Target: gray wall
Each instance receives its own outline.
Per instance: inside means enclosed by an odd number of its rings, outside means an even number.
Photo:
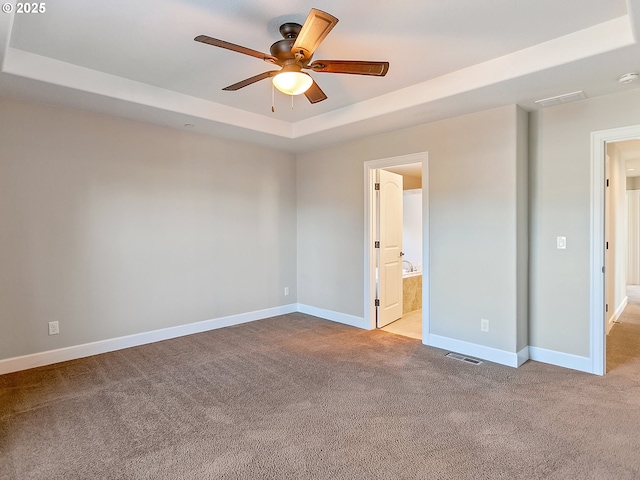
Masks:
[[[297,166],[293,155],[243,144],[81,112],[2,99],[0,105],[0,315],[4,334],[0,336],[0,359],[298,302],[356,316],[363,316],[364,224],[363,161],[428,151],[430,160],[432,333],[513,352],[527,344],[526,298],[529,293],[528,345],[581,356],[589,356],[589,278],[590,134],[594,131],[640,124],[640,88],[616,94],[546,109],[529,115],[529,234],[526,230],[524,154],[526,115],[514,105],[389,133],[299,155]],[[61,335],[47,337],[46,322],[60,320]],[[527,289],[524,260],[527,236],[529,240],[529,285]],[[556,250],[555,237],[567,236],[568,250]],[[479,332],[479,318],[491,319],[491,332]],[[283,297],[283,286],[290,286],[292,295]]]
[[[517,281],[517,344],[516,351],[520,351],[529,345],[529,134],[528,113],[518,107],[516,130],[517,139],[516,152],[516,207]]]
[[[295,156],[238,143],[78,111],[0,99],[0,325],[0,359],[7,358],[272,307],[296,302]],[[59,320],[61,333],[55,337],[47,335],[47,321]],[[290,286],[292,295],[284,297],[283,287]]]
[[[530,345],[541,348],[588,357],[590,340],[589,311],[590,211],[591,132],[640,124],[640,89],[634,89],[617,94],[582,101],[541,110],[530,114],[530,230]],[[556,250],[556,236],[567,236],[567,250]]]
[[[626,186],[627,190],[633,190],[640,189],[640,176],[637,176],[633,177],[627,177],[626,182]]]
[[[299,155],[297,170],[298,206],[298,301],[303,304],[362,317],[364,296],[364,161],[424,151],[429,151],[429,185],[424,187],[430,196],[431,288],[431,333],[499,349],[514,353],[526,328],[526,309],[526,286],[519,283],[520,279],[526,280],[526,263],[518,262],[518,207],[525,212],[524,227],[526,232],[526,157],[518,147],[518,140],[526,142],[526,115],[517,107],[509,106],[397,131]],[[490,319],[490,333],[480,332],[480,318]],[[518,191],[518,184],[524,182],[524,193]],[[518,275],[518,268],[524,268],[524,275]],[[521,251],[520,259],[527,258]]]

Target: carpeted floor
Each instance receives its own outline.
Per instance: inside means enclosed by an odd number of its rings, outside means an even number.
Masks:
[[[640,479],[640,358],[631,359],[602,378],[532,361],[516,369],[485,362],[476,366],[446,358],[443,351],[421,345],[421,341],[380,331],[365,331],[300,314],[293,314],[17,373],[0,376],[0,479],[455,479]]]

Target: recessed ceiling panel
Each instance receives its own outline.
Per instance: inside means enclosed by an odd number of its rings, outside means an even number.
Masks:
[[[289,122],[294,122],[333,111],[416,84],[625,15],[625,0],[537,0],[533,2],[498,0],[405,1],[401,4],[381,0],[327,1],[320,2],[285,0],[277,2],[261,0],[206,1],[198,0],[113,0],[102,2],[89,2],[85,0],[67,0],[48,4],[46,14],[15,15],[10,43],[11,47],[72,64]],[[382,78],[332,74],[311,73],[329,99],[312,106],[302,97],[290,98],[275,92],[276,113],[271,113],[272,89],[269,81],[262,81],[236,92],[221,91],[223,87],[276,67],[254,58],[193,41],[195,36],[204,34],[267,53],[271,44],[281,38],[278,29],[281,23],[292,21],[302,23],[312,7],[323,9],[341,20],[314,53],[316,59],[390,61],[390,72]]]

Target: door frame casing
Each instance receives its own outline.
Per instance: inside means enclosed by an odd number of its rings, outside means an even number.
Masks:
[[[605,291],[605,275],[603,271],[605,263],[605,177],[606,143],[640,138],[640,125],[591,132],[591,193],[590,224],[590,343],[591,373],[598,375],[604,375],[606,366],[606,336]]]
[[[367,328],[371,330],[376,329],[375,290],[375,262],[376,258],[374,244],[376,234],[375,171],[384,168],[416,163],[422,163],[422,231],[423,235],[422,244],[423,263],[422,314],[422,343],[428,344],[429,328],[429,285],[430,262],[429,257],[429,201],[428,152],[419,152],[417,153],[368,161],[364,162],[364,193],[365,219],[364,250],[365,254],[364,263],[364,317]]]

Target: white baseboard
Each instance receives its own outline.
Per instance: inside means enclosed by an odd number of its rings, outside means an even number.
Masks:
[[[628,298],[626,295],[621,303],[616,309],[611,316],[607,321],[606,334],[609,335],[610,331],[614,324],[619,318],[628,304]]]
[[[351,315],[315,307],[302,304],[297,304],[297,311],[306,314],[332,321],[364,329],[370,330],[370,327],[363,317],[359,317]]]
[[[564,353],[537,347],[529,346],[529,355],[531,360],[537,361],[589,373],[593,373],[593,366],[591,358]]]
[[[518,352],[517,353],[517,364],[518,368],[520,366],[530,359],[529,345],[523,349]]]
[[[65,361],[71,360],[174,338],[254,321],[295,312],[297,312],[297,304],[292,304],[255,311],[172,327],[126,336],[27,355],[0,360],[0,374],[4,374]]]
[[[359,328],[371,330],[364,318],[301,304],[291,304],[276,307],[152,331],[22,356],[0,360],[0,375],[27,369],[85,357],[207,331],[291,313],[299,312]],[[428,333],[423,340],[423,344],[517,368],[529,359],[585,372],[592,373],[592,363],[590,358],[529,346],[516,353],[506,351]]]
[[[528,359],[529,351],[527,347],[519,352],[510,352],[468,342],[432,334],[428,334],[427,345],[473,357],[512,367],[518,367]]]

